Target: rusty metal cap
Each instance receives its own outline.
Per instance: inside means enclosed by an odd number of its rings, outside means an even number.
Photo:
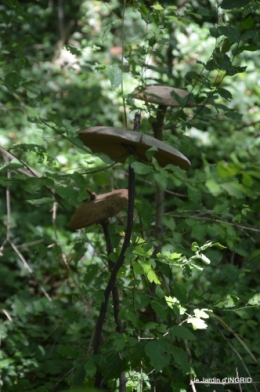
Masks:
[[[86,129],[80,132],[78,136],[86,146],[90,148],[93,152],[104,153],[115,161],[124,163],[129,155],[132,154],[136,155],[142,162],[149,162],[145,152],[152,147],[157,147],[157,150],[154,155],[161,167],[164,167],[168,164],[172,164],[183,169],[188,169],[190,166],[190,162],[183,154],[173,147],[150,136],[131,131],[127,131],[117,128],[101,126],[97,126]]]
[[[70,221],[69,226],[71,230],[81,229],[81,228],[90,226],[94,224],[100,223],[108,218],[113,216],[123,209],[127,207],[128,201],[128,189],[120,189],[107,193],[94,196],[96,197],[92,200],[88,200],[78,207],[74,213]]]
[[[177,107],[181,107],[180,102],[179,104],[175,98],[171,94],[171,92],[175,92],[180,98],[187,98],[187,103],[183,105],[186,107],[192,107],[196,106],[196,104],[191,97],[189,99],[190,94],[188,91],[177,88],[170,87],[166,86],[155,85],[149,86],[143,88],[139,87],[134,90],[132,94],[135,99],[143,100],[143,101],[162,105],[166,106]]]

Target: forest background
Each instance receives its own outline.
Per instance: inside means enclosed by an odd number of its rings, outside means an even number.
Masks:
[[[2,0],[0,7],[1,46],[0,51],[0,142],[1,146],[0,191],[0,247],[0,296],[1,300],[0,337],[0,391],[92,391],[95,385],[106,390],[149,391],[166,391],[206,390],[257,391],[259,383],[260,323],[260,153],[259,70],[260,2],[251,0],[136,1],[57,0],[33,1]],[[93,334],[109,277],[108,262],[115,263],[122,248],[127,218],[127,208],[111,220],[109,230],[114,254],[108,259],[101,224],[73,232],[68,225],[75,208],[87,198],[86,187],[99,194],[128,187],[128,164],[115,163],[105,155],[92,153],[77,138],[78,132],[92,126],[100,125],[132,130],[135,111],[141,110],[142,118],[140,132],[153,136],[152,125],[158,117],[158,106],[133,99],[132,92],[136,87],[156,84],[185,89],[196,106],[187,108],[187,101],[175,96],[179,107],[166,109],[162,132],[164,141],[181,151],[192,163],[187,172],[177,167],[160,168],[150,151],[151,164],[131,160],[136,176],[134,227],[123,265],[117,275],[122,330],[118,331],[114,316],[112,299],[109,304],[98,354],[92,352]],[[221,379],[246,377],[249,383],[224,385],[193,384],[195,379],[215,378]],[[155,200],[156,191],[164,195],[162,216],[163,234],[159,240],[155,230],[156,215],[159,207]]]

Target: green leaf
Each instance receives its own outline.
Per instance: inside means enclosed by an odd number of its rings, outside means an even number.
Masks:
[[[147,274],[147,277],[150,283],[161,284],[161,283],[156,274],[154,271],[155,270],[150,269]]]
[[[159,340],[152,341],[146,344],[145,348],[145,352],[148,357],[149,357],[151,364],[155,369],[157,371],[162,371],[164,367],[168,365],[170,362],[170,348],[166,340],[161,339],[157,339]]]
[[[174,346],[171,347],[171,352],[174,359],[174,360],[182,370],[185,374],[186,373],[190,370],[190,365],[188,361],[188,357],[185,351],[182,349],[178,347]]]
[[[215,180],[211,179],[206,181],[206,186],[213,195],[215,196],[219,195],[222,191],[220,186]]]
[[[105,185],[109,185],[110,183],[109,179],[106,173],[102,172],[98,173],[97,173],[93,175],[93,180],[97,185],[101,186]]]
[[[99,268],[98,269],[98,265],[94,264],[90,264],[92,265],[87,266],[86,272],[84,276],[84,283],[88,286],[94,278],[98,272]]]
[[[51,179],[45,178],[27,178],[26,180],[22,181],[20,181],[21,184],[26,191],[30,193],[36,193],[44,186],[53,187],[54,183]]]
[[[150,173],[153,171],[152,167],[148,165],[139,162],[135,162],[131,164],[131,167],[134,169],[135,173],[143,175]]]
[[[113,338],[112,342],[113,346],[117,352],[119,352],[123,350],[125,346],[125,341],[124,337],[121,333],[115,332],[113,334]]]
[[[187,321],[187,323],[193,324],[192,325],[194,330],[201,329],[206,329],[208,327],[204,320],[203,320],[199,318],[194,317],[190,317]]]
[[[197,338],[190,330],[185,327],[181,326],[174,326],[170,328],[170,333],[175,336],[186,340],[196,340]]]
[[[244,51],[248,51],[253,52],[259,50],[259,47],[256,45],[242,45],[242,47],[241,45],[237,51],[237,54],[239,54],[243,52]]]
[[[171,94],[171,95],[177,102],[181,107],[185,107],[187,104],[187,103],[191,101],[191,97],[189,93],[186,97],[180,97],[180,95],[173,90],[172,90],[170,94]]]
[[[229,93],[231,92],[223,88],[218,88],[217,93],[221,96],[229,101],[232,100],[233,97],[231,93]]]
[[[63,357],[74,357],[74,355],[73,355],[75,351],[75,349],[69,345],[67,344],[60,344],[57,349],[57,350],[61,355]]]
[[[241,169],[236,165],[232,163],[228,163],[223,161],[221,161],[217,163],[217,168],[218,176],[222,178],[227,178],[232,177],[240,173]]]
[[[252,187],[254,183],[253,179],[252,178],[249,174],[245,172],[245,173],[242,174],[242,182],[244,186],[248,187]]]
[[[145,152],[145,154],[147,157],[149,161],[151,161],[156,151],[158,151],[158,148],[154,146],[150,148]]]
[[[255,294],[252,298],[249,299],[248,303],[249,305],[253,305],[256,306],[254,305],[260,306],[260,293]]]
[[[157,11],[163,11],[164,9],[159,3],[157,3],[155,4],[150,6]]]
[[[31,199],[27,200],[27,203],[31,204],[37,207],[43,204],[49,203],[53,203],[53,199],[52,198],[44,197],[43,198],[35,199]]]
[[[216,307],[221,308],[231,308],[237,305],[239,301],[239,298],[235,295],[231,294],[227,294],[225,298],[219,301],[215,304]]]
[[[254,25],[254,20],[252,16],[251,15],[246,18],[246,19],[242,21],[240,25],[242,30],[248,30],[252,29],[252,28]]]
[[[241,120],[243,116],[243,115],[234,111],[227,111],[229,112],[225,112],[225,116],[231,118],[236,121],[238,122],[241,121]]]
[[[181,258],[182,256],[182,254],[180,253],[171,253],[169,257],[169,260],[177,260]]]
[[[1,15],[3,20],[4,20],[5,25],[8,25],[11,19],[12,15],[13,14],[8,15],[5,11],[1,10],[3,11],[0,11],[0,15]]]
[[[3,84],[11,91],[17,92],[16,91],[19,87],[21,83],[24,79],[17,73],[16,72],[12,72],[8,74],[7,74],[4,79]]]
[[[252,1],[250,0],[223,0],[221,4],[221,8],[226,9],[231,9],[244,7],[250,3]]]
[[[11,161],[11,162],[7,164],[0,167],[0,171],[11,170],[15,170],[20,168],[24,168],[24,165],[22,163],[18,162]]]
[[[190,21],[188,19],[181,17],[173,15],[167,15],[165,16],[168,20],[169,19],[182,26],[187,26]]]
[[[231,40],[235,42],[239,42],[240,38],[240,31],[237,29],[233,27],[229,26],[220,26],[219,29],[220,34],[225,36],[227,37]]]
[[[112,65],[106,67],[106,72],[111,84],[111,87],[114,89],[118,88],[122,82],[122,72],[118,65]]]
[[[200,318],[207,318],[205,319],[209,318],[209,315],[204,311],[209,309],[194,309],[194,311],[195,317]]]
[[[171,230],[174,231],[174,230],[176,226],[175,220],[171,217],[167,216],[164,215],[162,218],[163,224]]]
[[[167,187],[167,178],[165,178],[165,177],[160,174],[162,173],[155,173],[154,176],[154,178],[156,182],[160,189],[165,190]]]
[[[230,196],[233,196],[238,199],[242,199],[244,196],[245,190],[246,190],[241,184],[237,184],[239,183],[232,181],[234,182],[225,183],[221,184],[221,188],[227,192]]]

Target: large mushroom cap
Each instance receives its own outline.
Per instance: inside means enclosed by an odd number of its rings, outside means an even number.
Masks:
[[[121,189],[119,190],[115,190],[111,192],[94,196],[96,198],[92,200],[88,200],[83,204],[77,208],[72,217],[69,224],[70,229],[74,230],[79,229],[90,226],[97,223],[100,223],[108,218],[113,216],[128,205],[128,189]]]
[[[116,128],[110,127],[99,126],[95,127],[92,127],[80,132],[78,136],[86,146],[90,148],[93,152],[104,153],[114,160],[120,162],[124,163],[130,154],[134,154],[141,160],[148,163],[148,159],[145,152],[152,147],[157,147],[157,151],[155,153],[155,157],[161,167],[165,167],[168,164],[172,164],[180,167],[183,169],[187,169],[191,166],[189,160],[181,153],[176,149],[152,137],[139,133],[131,131],[126,131]]]
[[[143,89],[139,88],[135,89],[132,94],[133,94],[134,98],[148,102],[163,105],[165,106],[178,107],[182,106],[177,101],[170,93],[174,92],[181,98],[187,98],[190,94],[189,92],[181,89],[165,86],[155,85],[153,86],[148,86]],[[190,107],[196,106],[192,99],[187,99],[187,103],[183,106]]]

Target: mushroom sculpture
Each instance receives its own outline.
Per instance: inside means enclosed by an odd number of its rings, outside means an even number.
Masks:
[[[124,208],[128,207],[127,206],[128,200],[128,190],[126,189],[115,190],[111,192],[103,194],[97,195],[93,192],[87,188],[87,190],[90,195],[90,199],[84,202],[81,206],[77,208],[72,217],[69,224],[70,229],[74,230],[79,229],[90,226],[94,224],[101,223],[101,224],[109,218],[115,215]]]
[[[150,136],[135,132],[122,130],[118,128],[99,126],[95,127],[92,127],[80,132],[78,136],[84,144],[94,152],[99,153],[104,153],[114,160],[118,162],[124,163],[128,157],[132,154],[136,156],[140,160],[148,163],[148,159],[145,153],[150,147],[156,147],[155,157],[162,168],[168,164],[173,164],[187,170],[190,166],[190,162],[183,154],[173,147]]]
[[[142,86],[135,89],[132,94],[135,99],[143,100],[148,108],[150,103],[158,104],[156,115],[156,119],[152,118],[150,120],[153,130],[155,141],[162,143],[164,119],[167,107],[177,108],[178,107],[193,107],[197,105],[193,100],[191,94],[187,91],[180,89],[166,86],[155,85],[151,86],[143,87]],[[162,219],[164,211],[164,193],[157,185],[155,194],[156,202],[155,233],[156,238],[160,241],[163,235],[163,226]],[[161,250],[160,244],[155,250],[155,253]],[[179,166],[184,169],[188,168],[186,164],[177,166]],[[181,100],[182,106],[180,103]],[[160,162],[158,161],[161,166]]]
[[[95,223],[101,223],[106,240],[109,267],[111,273],[104,294],[104,302],[102,302],[93,340],[93,353],[98,355],[101,339],[102,328],[104,323],[107,310],[109,297],[111,292],[113,296],[114,310],[114,316],[117,327],[117,332],[122,333],[122,328],[119,317],[119,296],[116,284],[117,273],[123,264],[126,250],[130,244],[131,235],[133,224],[134,208],[135,176],[133,168],[129,164],[128,190],[124,189],[119,190],[100,195],[94,195],[90,193],[91,198],[79,207],[75,212],[71,219],[70,224],[70,229],[76,229],[88,226]],[[170,163],[183,169],[188,169],[190,165],[189,161],[183,154],[173,147],[165,143],[155,134],[155,138],[138,133],[141,115],[136,112],[133,131],[122,130],[117,128],[101,126],[93,127],[87,129],[80,132],[78,136],[83,143],[95,153],[104,153],[117,162],[125,162],[130,155],[134,155],[138,161],[149,163],[146,153],[151,147],[156,147],[155,156],[160,166],[164,167]],[[114,251],[109,236],[107,218],[114,215],[127,205],[128,209],[127,222],[124,239],[120,253],[115,263],[109,260],[109,255]],[[102,376],[98,369],[95,376],[94,387],[100,388],[102,381]],[[167,104],[173,99],[168,88],[164,86],[164,93],[167,95],[161,99],[167,99]],[[144,94],[154,97],[152,99],[160,98],[157,90],[151,89]],[[120,387],[124,388],[125,384],[123,372],[120,378]],[[138,94],[145,93],[138,91],[136,98],[143,99]],[[160,108],[162,103],[160,100],[159,106]]]
[[[184,107],[192,107],[196,106],[196,105],[192,98],[190,93],[187,91],[182,89],[165,86],[157,85],[151,85],[153,86],[148,86],[144,88],[140,87],[135,89],[132,94],[135,99],[143,100],[147,103],[153,103],[166,106],[175,107],[181,107],[180,103],[174,98],[174,94],[184,101]]]

